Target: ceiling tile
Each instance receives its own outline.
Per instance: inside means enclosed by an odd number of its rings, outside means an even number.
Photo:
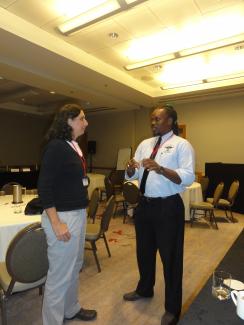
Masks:
[[[145,5],[144,6],[136,7],[126,12],[122,13],[118,15],[113,18],[116,22],[125,28],[128,32],[132,33],[135,37],[139,37],[151,34],[157,32],[162,29],[163,29],[163,25],[152,13]]]
[[[17,1],[15,0],[0,0],[0,6],[4,8],[8,7],[10,5],[15,2]]]
[[[54,9],[51,5],[51,2],[42,0],[43,1],[29,0],[20,0],[16,1],[6,9],[12,13],[15,14],[29,22],[32,23],[37,26],[40,26],[50,21],[59,16],[59,15]]]
[[[107,47],[112,47],[117,44],[132,38],[131,34],[127,32],[124,28],[112,20],[110,21],[106,21],[99,24],[99,28],[97,26],[90,28],[83,32],[74,34],[74,36],[69,37],[67,41],[75,45],[76,43],[80,48],[88,50],[92,52],[95,50],[100,49]],[[116,39],[109,38],[109,33],[113,32],[117,33],[120,36]]]
[[[176,0],[172,1],[170,0],[162,1],[150,1],[146,3],[147,6],[158,19],[161,23],[170,28],[172,25],[179,26],[190,20],[194,20],[200,18],[200,12],[193,0]]]
[[[194,0],[197,6],[198,6],[202,13],[204,13],[217,10],[235,5],[239,3],[243,3],[243,1],[241,0]]]

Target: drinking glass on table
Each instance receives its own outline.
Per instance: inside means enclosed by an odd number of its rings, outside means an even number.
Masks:
[[[224,300],[229,299],[231,290],[230,288],[231,286],[231,274],[227,272],[220,270],[215,270],[213,274],[212,285],[212,292],[213,296],[220,300]]]

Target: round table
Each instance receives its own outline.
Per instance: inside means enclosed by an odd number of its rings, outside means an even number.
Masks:
[[[180,194],[184,203],[185,209],[185,220],[190,220],[190,203],[194,203],[203,201],[202,193],[201,184],[196,182],[193,182],[193,184],[187,187],[185,191],[181,193]]]

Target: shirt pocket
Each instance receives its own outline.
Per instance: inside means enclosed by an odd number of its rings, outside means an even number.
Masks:
[[[175,166],[177,159],[176,155],[175,148],[162,148],[158,154],[156,160],[161,166],[171,168],[175,167]]]

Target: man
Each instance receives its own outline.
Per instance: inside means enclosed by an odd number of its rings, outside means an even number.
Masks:
[[[177,323],[181,312],[182,294],[183,254],[184,230],[184,206],[179,193],[183,191],[185,187],[190,185],[194,180],[195,176],[194,171],[194,155],[193,148],[187,140],[177,136],[178,132],[177,114],[173,107],[169,105],[156,108],[151,115],[151,126],[154,137],[141,142],[136,151],[134,159],[128,162],[126,172],[127,174],[126,179],[139,179],[141,195],[136,214],[135,221],[137,252],[137,259],[140,277],[136,290],[128,293],[124,295],[124,300],[129,301],[134,301],[145,298],[149,298],[153,296],[153,290],[155,282],[156,254],[158,249],[164,268],[165,290],[165,312],[161,320],[161,325],[173,325]]]

